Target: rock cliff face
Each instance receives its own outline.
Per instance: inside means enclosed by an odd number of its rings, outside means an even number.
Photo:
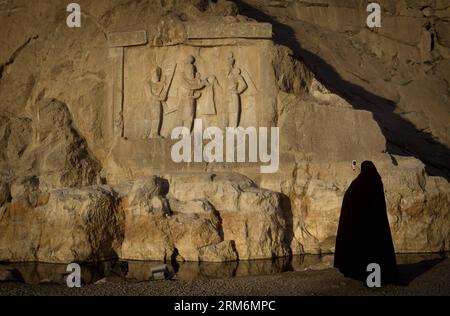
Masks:
[[[382,130],[390,153],[401,155],[410,155],[427,162],[427,169],[434,175],[441,175],[449,179],[448,163],[450,140],[449,122],[450,118],[449,81],[449,60],[448,32],[450,11],[448,2],[436,0],[416,1],[378,1],[381,7],[381,27],[371,29],[366,26],[367,12],[365,2],[355,0],[267,1],[250,0],[237,2],[241,13],[260,21],[273,23],[274,41],[290,48],[294,56],[303,61],[321,83],[347,100],[354,108],[372,112],[375,120]],[[310,92],[314,95],[320,86],[313,84]]]
[[[433,252],[450,250],[450,172],[449,32],[450,6],[444,1],[382,1],[382,28],[371,30],[365,26],[367,13],[360,1],[311,0],[307,1],[149,1],[127,0],[81,1],[81,28],[67,28],[66,2],[8,0],[0,2],[0,122],[0,260],[58,262],[93,261],[116,257],[135,260],[228,261],[278,257],[302,253],[333,253],[342,196],[357,172],[351,170],[351,161],[373,160],[382,176],[396,252]],[[240,93],[232,92],[239,105],[241,127],[279,127],[280,170],[273,174],[260,174],[259,163],[195,162],[175,163],[171,158],[171,130],[180,124],[187,69],[195,69],[191,83],[198,80],[195,118],[201,118],[206,126],[226,127],[229,122],[230,76],[247,87]],[[142,139],[151,123],[146,110],[155,102],[161,109],[158,136]],[[151,77],[157,67],[161,70],[161,78]],[[156,90],[161,101],[154,101]]]

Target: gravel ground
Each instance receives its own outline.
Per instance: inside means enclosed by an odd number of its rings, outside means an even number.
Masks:
[[[32,285],[17,283],[0,283],[0,295],[120,295],[173,296],[196,295],[237,296],[254,296],[277,295],[283,296],[302,295],[450,295],[450,257],[442,260],[428,261],[412,265],[401,265],[400,270],[404,280],[408,285],[397,286],[391,285],[376,289],[368,289],[359,282],[351,279],[345,278],[335,269],[329,269],[317,271],[312,270],[303,272],[287,272],[265,276],[259,276],[239,277],[227,279],[199,279],[191,281],[171,280],[143,282],[138,283],[124,282],[115,282],[100,284],[93,284],[71,289],[63,285]]]

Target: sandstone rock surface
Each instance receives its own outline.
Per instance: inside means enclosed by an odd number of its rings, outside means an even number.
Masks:
[[[0,260],[23,261],[61,262],[89,261],[107,259],[114,257],[115,244],[120,242],[123,238],[123,233],[120,224],[120,213],[116,209],[114,197],[111,191],[100,187],[91,187],[86,189],[56,189],[43,193],[35,193],[35,202],[31,203],[24,198],[13,198],[12,202],[2,210],[0,225],[2,232],[0,236]]]
[[[66,28],[66,1],[2,1],[0,5],[0,168],[0,260],[57,262],[92,261],[108,259],[178,261],[186,276],[197,274],[188,261],[213,261],[221,268],[200,267],[207,274],[223,276],[245,274],[246,265],[221,264],[226,261],[280,257],[292,254],[333,252],[340,207],[345,190],[358,173],[351,170],[351,161],[373,160],[382,176],[396,252],[434,252],[450,250],[450,106],[449,93],[450,53],[448,33],[449,7],[444,1],[382,1],[382,28],[372,31],[365,26],[366,8],[360,1],[317,0],[303,1],[180,1],[81,0],[82,28]],[[280,168],[276,174],[260,174],[259,163],[174,162],[171,156],[171,131],[179,122],[188,67],[198,85],[188,92],[199,99],[192,104],[206,111],[193,116],[224,130],[232,103],[239,111],[242,127],[280,127]],[[161,105],[159,137],[141,137],[149,123],[148,104]],[[147,89],[161,87],[157,101],[149,99]],[[230,73],[239,86],[246,89],[230,89]],[[269,271],[260,264],[247,269]],[[317,269],[328,266],[327,260],[316,265]],[[52,279],[62,281],[60,273]]]

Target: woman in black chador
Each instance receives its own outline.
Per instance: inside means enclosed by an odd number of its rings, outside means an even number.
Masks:
[[[357,279],[365,282],[367,277],[372,271],[366,272],[367,266],[371,263],[376,263],[380,266],[382,284],[392,283],[397,277],[397,267],[392,239],[387,215],[383,184],[374,164],[369,161],[364,161],[361,165],[361,171],[357,178],[353,181],[344,196],[340,217],[335,250],[334,267],[338,268],[345,276]]]

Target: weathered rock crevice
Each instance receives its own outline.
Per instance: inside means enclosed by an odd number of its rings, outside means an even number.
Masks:
[[[39,35],[35,35],[35,36],[30,37],[12,53],[8,60],[0,65],[0,80],[2,79],[3,75],[3,73],[7,70],[8,66],[9,66],[14,63],[15,59],[20,55],[21,51],[27,47],[32,41],[38,39],[39,37]]]

